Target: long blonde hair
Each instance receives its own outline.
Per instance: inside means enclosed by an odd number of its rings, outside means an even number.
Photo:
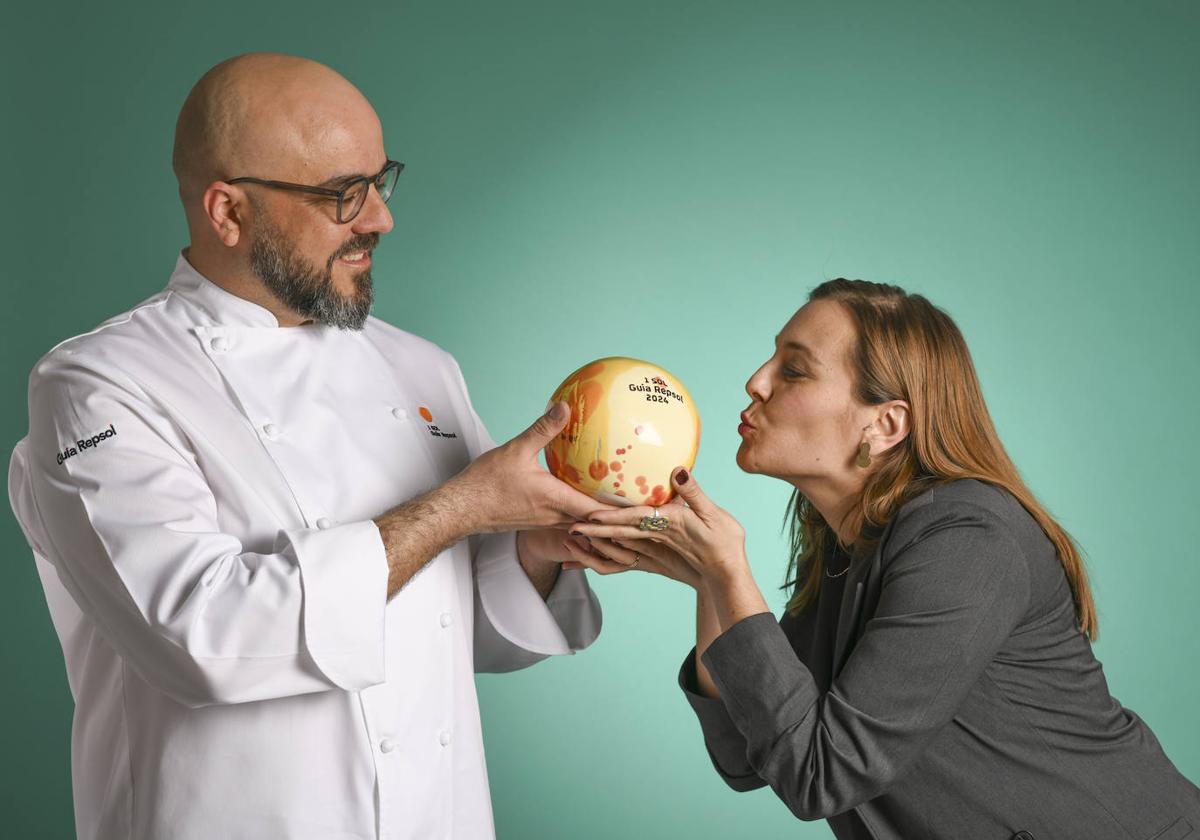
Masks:
[[[969,477],[1007,490],[1024,506],[1054,545],[1072,592],[1078,626],[1091,641],[1098,637],[1097,614],[1082,559],[1071,537],[1041,506],[1024,483],[1000,441],[990,418],[967,345],[953,320],[921,295],[909,294],[897,286],[839,278],[822,283],[810,293],[809,300],[833,300],[842,305],[856,323],[857,341],[850,355],[858,400],[870,406],[901,399],[910,406],[911,430],[902,442],[874,457],[876,464],[845,524],[857,535],[856,552],[868,547],[902,504],[939,484]],[[794,615],[815,601],[823,576],[823,559],[837,534],[798,489],[787,506],[791,548],[785,587],[794,590],[786,609]]]

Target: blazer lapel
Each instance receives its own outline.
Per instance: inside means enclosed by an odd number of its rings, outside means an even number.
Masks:
[[[847,647],[857,635],[856,630],[861,622],[864,605],[864,594],[867,590],[878,586],[883,548],[891,526],[889,521],[868,556],[856,556],[849,569],[842,596],[836,630],[831,673],[835,678],[844,665],[848,654]]]
[[[835,638],[831,673],[835,678],[844,664],[846,649],[850,639],[852,627],[856,625],[861,607],[864,582],[867,563],[853,564],[848,572],[842,596]]]

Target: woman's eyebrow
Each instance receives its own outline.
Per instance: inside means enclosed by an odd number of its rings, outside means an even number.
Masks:
[[[813,352],[807,346],[800,342],[794,341],[789,341],[784,343],[784,348],[797,351],[811,360],[815,362],[819,362],[819,360]]]

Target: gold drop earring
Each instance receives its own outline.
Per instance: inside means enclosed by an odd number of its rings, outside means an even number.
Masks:
[[[856,463],[860,468],[866,468],[870,466],[871,462],[870,444],[864,441],[859,445]]]

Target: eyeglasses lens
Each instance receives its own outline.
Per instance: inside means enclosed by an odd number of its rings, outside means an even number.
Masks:
[[[385,204],[390,198],[397,182],[400,169],[399,165],[391,165],[382,173],[380,179],[376,182],[377,188]]]
[[[343,195],[339,208],[340,222],[345,223],[351,221],[358,213],[364,204],[370,182],[360,181],[351,186]]]

